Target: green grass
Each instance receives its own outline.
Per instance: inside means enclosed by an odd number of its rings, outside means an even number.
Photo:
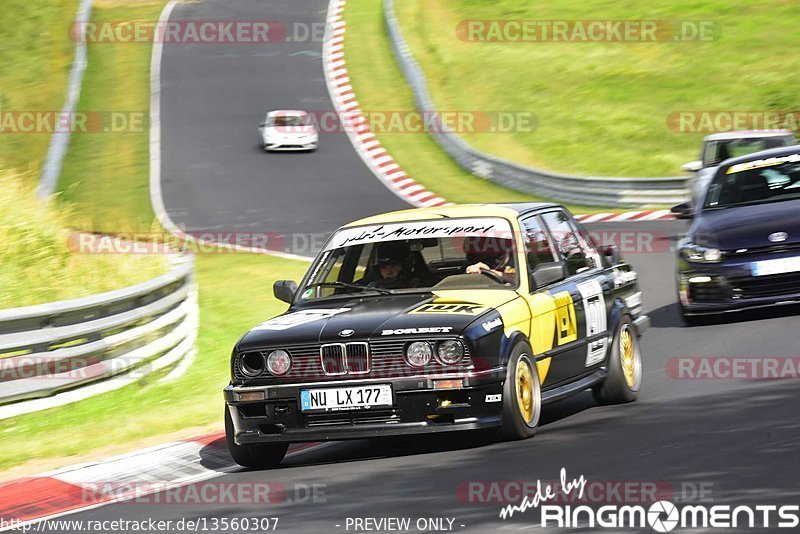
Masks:
[[[77,403],[0,422],[0,471],[30,461],[57,458],[68,464],[71,456],[85,455],[95,449],[122,444],[132,449],[137,441],[191,427],[218,424],[221,430],[223,401],[221,391],[229,380],[229,358],[234,342],[245,331],[271,316],[282,312],[287,306],[271,297],[271,280],[278,278],[300,278],[307,265],[303,262],[293,262],[251,254],[200,255],[197,259],[197,276],[200,304],[200,328],[197,358],[184,376],[173,382],[158,382],[163,373],[149,376],[133,385]]]
[[[347,0],[345,16],[348,26],[345,42],[345,55],[350,78],[361,109],[367,112],[392,111],[413,111],[415,107],[412,96],[394,59],[381,17],[380,2],[372,0]],[[376,133],[378,138],[386,149],[409,175],[432,191],[458,203],[482,202],[488,199],[511,201],[529,200],[530,196],[503,188],[470,174],[457,165],[436,143],[429,135],[418,133]]]
[[[399,112],[415,110],[412,93],[395,61],[383,21],[380,2],[373,0],[348,0],[344,16],[347,23],[347,32],[345,40],[345,52],[349,76],[361,108],[367,112]],[[452,202],[463,203],[533,201],[541,199],[499,186],[487,180],[474,176],[457,165],[436,143],[430,135],[418,133],[375,133],[385,148],[408,174],[425,187]],[[574,213],[592,213],[604,210],[596,207],[569,206]],[[496,134],[505,140],[510,136],[503,134]]]
[[[73,135],[58,187],[63,191],[63,200],[81,207],[80,216],[89,220],[94,230],[111,233],[149,230],[155,217],[148,197],[148,179],[142,179],[142,172],[146,173],[149,162],[149,70],[151,47],[145,43],[91,43],[88,48],[88,64],[78,109],[88,112],[110,112],[131,113],[127,117],[142,119],[141,127],[104,132]],[[95,3],[92,16],[93,21],[157,20],[165,2],[148,0],[134,2],[106,1]]]
[[[166,271],[166,262],[163,256],[141,255],[123,256],[116,254],[88,254],[75,252],[76,236],[74,231],[68,229],[69,213],[51,203],[43,203],[37,200],[31,184],[20,176],[0,171],[0,233],[0,309],[37,304],[86,296],[145,281]]]
[[[34,190],[51,136],[43,133],[0,133],[0,224],[0,309],[81,297],[138,283],[164,272],[167,267],[163,257],[75,254],[70,251],[71,223],[80,218],[70,207],[41,203],[36,200]],[[0,112],[39,111],[60,111],[65,99],[67,78],[74,51],[74,44],[68,36],[77,8],[77,0],[6,0],[3,4],[4,22],[0,30]]]
[[[532,111],[539,117],[539,126],[534,132],[515,135],[465,135],[465,139],[476,147],[514,161],[560,172],[625,176],[679,175],[679,165],[695,158],[703,134],[676,133],[666,126],[669,113],[684,110],[795,110],[800,108],[800,57],[790,52],[800,45],[795,3],[755,0],[735,6],[724,0],[693,1],[625,0],[616,2],[561,0],[527,3],[516,0],[442,0],[437,2],[404,0],[395,2],[403,30],[413,53],[425,71],[434,100],[440,109]],[[719,30],[717,39],[709,42],[605,43],[481,43],[461,41],[456,35],[457,23],[466,19],[584,20],[588,19],[683,20],[716,22]]]
[[[74,53],[74,43],[69,37],[69,29],[77,11],[78,0],[2,0],[3,23],[0,27],[0,113],[12,113],[22,111],[59,111],[64,105],[66,82]],[[0,133],[0,168],[14,169],[32,181],[36,179],[43,163],[50,139],[49,133]]]
[[[0,470],[29,462],[28,471],[38,471],[36,466],[66,464],[97,449],[114,448],[131,449],[141,442],[184,429],[212,425],[222,428],[222,388],[228,383],[230,351],[240,335],[262,321],[285,310],[287,306],[273,298],[271,287],[274,279],[300,279],[308,264],[302,261],[290,261],[262,255],[238,253],[206,253],[196,257],[196,271],[199,290],[200,323],[196,360],[183,377],[171,383],[158,382],[167,371],[149,376],[133,385],[67,406],[0,422]],[[149,204],[147,147],[150,131],[74,136],[62,179],[64,210],[75,228],[121,232],[151,228],[153,213]],[[150,46],[138,44],[120,45],[92,45],[80,110],[137,110],[149,114],[149,84]],[[95,4],[95,20],[157,19],[165,1],[104,0]],[[114,256],[135,265],[133,256]],[[54,277],[63,274],[63,268],[53,266]]]

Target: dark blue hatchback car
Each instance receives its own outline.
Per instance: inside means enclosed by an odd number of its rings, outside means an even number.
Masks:
[[[691,323],[700,315],[800,302],[800,145],[764,151],[727,160],[720,165],[695,212],[688,234],[679,242],[677,280],[680,305],[687,322]]]

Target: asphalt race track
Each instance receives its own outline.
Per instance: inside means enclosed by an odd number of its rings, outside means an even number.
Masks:
[[[315,234],[328,232],[349,221],[377,213],[410,207],[379,182],[357,155],[345,133],[320,133],[319,149],[312,153],[265,153],[257,147],[257,126],[271,109],[301,109],[317,113],[334,112],[323,77],[321,39],[304,42],[280,42],[261,44],[177,44],[164,46],[162,61],[161,125],[162,131],[162,192],[170,219],[190,232],[242,232]],[[288,27],[296,23],[310,29],[324,28],[327,0],[217,0],[176,5],[170,20],[280,21]]]
[[[683,221],[594,225],[592,231],[647,233],[655,237],[652,251],[627,252],[626,257],[637,268],[652,326],[643,338],[644,382],[640,401],[629,405],[598,407],[588,392],[545,409],[543,424],[535,438],[521,442],[492,443],[480,435],[333,443],[296,455],[276,470],[223,472],[216,481],[243,483],[267,482],[285,485],[289,500],[269,505],[233,504],[208,505],[116,504],[73,515],[70,519],[95,519],[279,517],[278,532],[346,532],[347,518],[377,517],[452,518],[454,531],[483,532],[534,528],[533,510],[501,521],[499,503],[471,502],[466,488],[469,481],[556,480],[562,466],[570,477],[583,475],[590,481],[654,482],[672,489],[672,501],[689,500],[693,490],[702,487],[715,504],[764,504],[797,503],[800,430],[797,414],[800,396],[796,381],[687,380],[670,377],[666,369],[673,358],[691,356],[797,357],[797,309],[741,314],[701,327],[684,327],[675,304],[673,238],[685,228]],[[296,232],[327,232],[347,220],[405,206],[362,165],[344,135],[321,135],[321,148],[314,154],[265,154],[257,150],[255,129],[261,115],[271,107],[330,110],[319,57],[320,43],[291,43],[258,47],[235,45],[166,46],[163,67],[163,181],[165,202],[172,218],[190,229]],[[178,5],[172,18],[247,19],[322,22],[326,5],[323,0],[219,0]],[[298,497],[294,489],[321,484],[315,503]],[[209,461],[208,468],[230,467]]]

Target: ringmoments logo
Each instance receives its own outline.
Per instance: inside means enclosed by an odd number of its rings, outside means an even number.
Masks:
[[[658,533],[664,533],[682,529],[715,528],[781,529],[790,529],[800,527],[800,505],[745,505],[675,504],[667,500],[660,500],[647,506],[639,504],[607,505],[596,507],[585,505],[555,504],[560,495],[573,496],[575,501],[581,501],[589,481],[583,475],[569,480],[563,467],[560,472],[560,483],[544,483],[538,481],[534,495],[526,495],[519,504],[509,504],[500,509],[500,519],[507,519],[532,509],[539,509],[539,526],[543,528],[551,527],[575,529],[596,528],[649,528]]]

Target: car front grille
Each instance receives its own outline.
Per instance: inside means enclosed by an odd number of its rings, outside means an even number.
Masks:
[[[328,376],[337,376],[347,374],[346,355],[346,349],[344,344],[330,344],[321,346],[321,364],[323,373]]]
[[[346,345],[347,353],[347,363],[348,373],[352,375],[357,375],[369,373],[370,369],[369,360],[369,347],[368,343],[350,343]]]
[[[406,344],[413,341],[435,341],[432,339],[415,339],[385,340],[322,344],[322,343],[271,347],[258,350],[265,356],[271,351],[278,349],[286,350],[292,358],[292,366],[289,372],[281,377],[274,377],[266,371],[254,378],[245,376],[241,369],[241,353],[234,361],[234,376],[238,381],[250,383],[288,383],[321,381],[348,378],[391,378],[409,376],[440,374],[446,372],[461,372],[473,369],[473,363],[468,346],[464,342],[465,356],[457,365],[444,366],[434,359],[424,368],[413,368],[406,363],[404,356]],[[435,342],[444,339],[454,339],[450,338],[436,338]]]
[[[735,250],[728,250],[724,252],[725,256],[731,258],[737,258],[755,255],[783,253],[800,252],[800,243],[784,243],[782,244],[769,245],[769,246]]]
[[[733,293],[743,299],[751,298],[774,297],[778,297],[782,295],[793,295],[800,294],[800,273],[788,273],[766,276],[734,278],[729,281],[733,289]]]
[[[364,342],[356,342],[352,343],[338,343],[322,345],[320,349],[321,366],[323,374],[327,376],[356,375],[362,375],[368,373],[370,369],[369,358],[369,344]]]
[[[724,287],[719,284],[719,279],[713,278],[711,282],[699,283],[689,283],[689,297],[692,302],[717,302],[725,300],[728,294]]]
[[[399,410],[387,409],[385,410],[357,410],[327,413],[313,414],[309,414],[305,415],[307,427],[337,426],[346,425],[383,424],[395,424],[400,422]]]

